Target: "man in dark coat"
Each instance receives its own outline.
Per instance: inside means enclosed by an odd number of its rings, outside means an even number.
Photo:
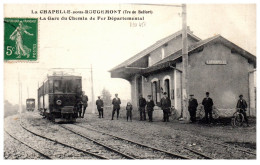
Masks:
[[[150,122],[154,121],[152,119],[154,108],[155,105],[153,100],[151,99],[151,95],[148,95],[148,99],[146,103],[146,109],[148,113],[149,121]]]
[[[146,112],[145,111],[146,101],[142,96],[141,94],[139,97],[139,105],[140,117],[140,121],[145,120],[146,120]]]
[[[195,95],[191,94],[190,96],[188,110],[190,114],[190,118],[191,122],[196,122],[196,112],[198,104],[197,100],[193,97]]]
[[[102,117],[103,119],[103,108],[104,104],[102,98],[101,100],[100,96],[98,96],[98,100],[96,100],[96,103],[99,114],[99,118],[101,118]]]
[[[238,100],[236,108],[240,110],[240,113],[242,113],[247,124],[247,126],[249,126],[248,121],[247,115],[246,114],[247,104],[245,100],[243,99],[243,95],[240,95],[239,98],[239,100]]]
[[[118,94],[115,94],[115,97],[112,101],[113,106],[112,119],[110,120],[114,120],[113,119],[115,112],[117,112],[117,118],[118,120],[120,107],[121,101],[119,97],[118,99]]]
[[[209,92],[206,92],[206,97],[203,99],[202,104],[204,106],[205,114],[205,118],[207,123],[211,122],[213,120],[212,115],[212,111],[213,101],[209,96]]]
[[[84,118],[84,116],[86,109],[88,105],[88,96],[84,94],[86,93],[83,91],[82,93],[82,97],[83,107],[82,118]]]
[[[165,92],[164,91],[164,95],[160,102],[161,108],[163,111],[163,117],[164,115],[163,120],[165,122],[169,122],[169,116],[171,104],[171,100],[167,97],[167,93]]]

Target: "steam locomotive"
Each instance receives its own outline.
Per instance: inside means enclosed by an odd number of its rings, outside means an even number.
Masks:
[[[42,82],[42,84],[38,89],[38,109],[41,115],[55,122],[75,122],[77,117],[78,117],[78,111],[77,104],[81,101],[82,89],[82,77],[80,76],[71,75],[67,74],[62,74],[64,73],[58,74],[55,73],[51,75],[48,75],[46,79]]]

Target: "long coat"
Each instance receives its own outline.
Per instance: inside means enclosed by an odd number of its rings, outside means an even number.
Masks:
[[[147,103],[146,106],[147,111],[152,111],[155,109],[153,109],[155,105],[153,100],[150,100],[149,102],[149,100],[145,103]]]
[[[202,106],[203,105],[205,110],[212,110],[213,102],[213,101],[210,97],[208,98],[204,98],[202,102]]]
[[[193,112],[197,110],[198,103],[196,99],[190,99],[189,102],[188,110]]]
[[[99,100],[96,100],[97,109],[101,109],[102,108],[104,104],[102,99],[97,99]]]
[[[113,109],[120,109],[120,106],[121,102],[120,98],[116,98],[118,99],[114,98],[112,101],[113,107]]]
[[[237,108],[246,109],[247,108],[247,104],[245,100],[244,99],[240,100],[240,98],[237,103],[237,107],[236,105]]]
[[[145,107],[146,105],[146,100],[143,98],[139,98],[139,107]]]
[[[168,97],[166,98],[163,97],[160,102],[161,108],[163,110],[170,110],[171,105],[171,101]]]

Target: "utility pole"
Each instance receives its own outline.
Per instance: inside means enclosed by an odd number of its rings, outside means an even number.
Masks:
[[[93,82],[93,76],[92,63],[91,66],[91,85],[92,99],[92,112],[94,115],[95,111],[95,100],[94,95]]]
[[[182,96],[183,100],[182,109],[182,114],[184,121],[188,121],[187,122],[191,119],[190,118],[188,111],[188,98],[189,92],[188,75],[189,77],[188,68],[188,52],[187,35],[187,21],[186,4],[182,4],[182,61],[183,65],[182,80]]]

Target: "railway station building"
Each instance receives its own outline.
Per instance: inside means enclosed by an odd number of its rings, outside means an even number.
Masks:
[[[233,114],[240,94],[243,94],[244,98],[248,104],[248,115],[252,116],[256,116],[256,84],[255,80],[256,70],[256,56],[248,52],[220,35],[216,35],[207,39],[203,40],[193,34],[188,27],[187,37],[188,43],[188,67],[189,79],[188,81],[189,93],[194,95],[200,105],[205,96],[205,92],[209,92],[216,108],[223,114]],[[110,71],[112,78],[121,78],[130,82],[131,86],[131,100],[134,107],[138,107],[138,97],[141,93],[145,99],[148,95],[152,95],[153,100],[158,104],[160,101],[163,92],[167,92],[168,96],[171,100],[172,104],[180,114],[182,110],[182,87],[181,83],[182,79],[182,30],[158,41],[149,47],[113,68]]]

